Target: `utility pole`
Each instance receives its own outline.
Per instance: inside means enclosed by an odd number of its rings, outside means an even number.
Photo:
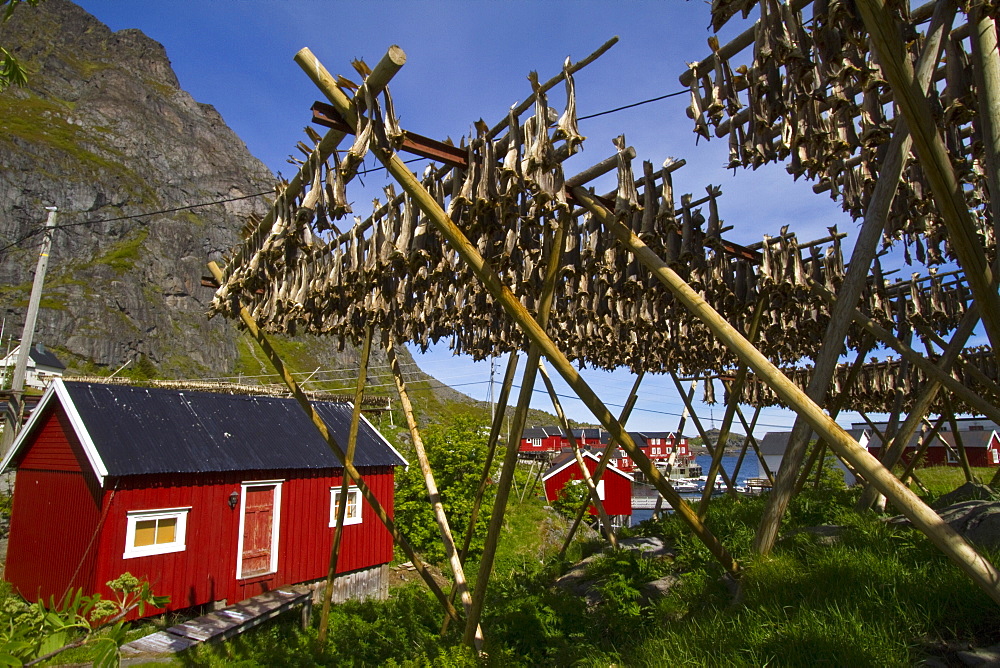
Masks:
[[[24,406],[23,395],[28,360],[33,342],[33,338],[51,246],[53,228],[55,227],[57,207],[46,207],[48,213],[42,245],[39,255],[19,350],[18,358],[12,382],[10,407],[6,413],[7,420],[3,436],[3,452],[7,451],[13,443],[15,437],[21,426]]]

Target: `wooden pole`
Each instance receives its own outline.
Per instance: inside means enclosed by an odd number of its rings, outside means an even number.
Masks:
[[[685,407],[693,422],[705,446],[714,460],[717,452],[722,449],[718,443],[713,444],[694,409],[691,397],[684,393],[682,383],[674,371],[670,369],[669,373],[678,392],[685,404]],[[730,494],[734,494],[733,484],[727,472],[723,468],[719,471]],[[702,517],[700,513],[698,517]]]
[[[415,569],[442,605],[448,615],[457,619],[457,612],[424,565],[417,553],[401,531],[397,527],[375,494],[363,479],[359,471],[346,461],[346,453],[333,436],[323,419],[312,405],[266,336],[245,307],[241,305],[239,313],[242,321],[250,334],[258,344],[295,399],[310,418],[317,430],[337,457],[343,462],[346,473],[356,484],[360,492],[380,521],[413,564]],[[214,278],[221,283],[223,279],[222,271],[215,262],[209,262],[208,267]]]
[[[740,364],[733,382],[728,393],[729,397],[721,428],[716,441],[716,450],[713,455],[702,496],[698,509],[698,515],[704,520],[714,488],[715,481],[721,467],[722,461],[728,441],[736,408],[746,380],[748,370],[745,364]],[[748,339],[751,343],[755,342],[759,333],[761,317],[764,309],[765,299],[761,296],[757,302],[747,335]],[[733,475],[728,487],[729,495],[735,497],[735,475]]]
[[[496,487],[496,496],[477,576],[472,603],[467,619],[464,640],[467,645],[472,645],[472,625],[479,623],[493,568],[494,560],[508,502],[509,491],[514,479],[521,439],[527,416],[541,358],[541,352],[537,345],[531,344],[515,411],[513,425],[509,434],[507,448]],[[548,259],[538,305],[538,325],[544,333],[550,315],[556,284],[558,279],[568,222],[564,214],[552,235],[551,253]]]
[[[928,378],[936,381],[955,395],[961,398],[967,405],[1000,424],[1000,408],[983,399],[980,395],[968,388],[949,374],[944,372],[933,362],[902,342],[867,316],[854,309],[851,314],[852,320],[923,371]],[[832,294],[822,286],[814,283],[810,286],[812,291],[829,303],[836,301]]]
[[[690,286],[635,234],[581,188],[572,190],[578,202],[587,207],[608,230],[682,303],[706,324],[713,333],[718,338],[757,374],[787,405],[806,417],[813,429],[819,433],[839,455],[860,471],[863,477],[874,484],[922,531],[989,595],[1000,604],[1000,575],[989,561],[976,552],[965,540],[856,442],[813,401],[723,318]]]
[[[965,476],[966,482],[974,482],[974,477],[968,459],[963,439],[959,431],[954,411],[949,397],[945,394],[944,399],[946,413],[954,437],[959,461]]]
[[[487,456],[476,492],[461,552],[461,562],[465,563],[474,533],[483,496],[490,480],[490,473],[495,456],[512,386],[518,364],[518,351],[512,351],[509,355],[504,377],[497,403],[497,409],[494,416],[487,448]]]
[[[856,305],[866,282],[910,149],[911,140],[906,123],[901,118],[896,124],[855,244],[844,281],[838,289],[838,298],[831,308],[830,320],[815,360],[814,370],[805,393],[813,402],[822,403],[826,395],[851,322],[849,315]],[[780,523],[791,497],[812,431],[802,416],[796,416],[791,435],[755,538],[755,548],[761,554],[769,553],[777,538]],[[941,6],[935,11],[918,67],[923,88],[929,85],[946,34],[954,16],[954,6],[948,12]]]
[[[927,433],[923,436],[919,445],[915,453],[907,464],[903,474],[900,478],[903,484],[907,484],[908,478],[913,475],[913,471],[940,429],[946,419],[944,415],[940,415],[934,425],[931,426]]]
[[[540,363],[539,370],[561,425],[567,436],[577,464],[587,488],[590,501],[598,511],[600,521],[606,538],[613,548],[617,548],[617,541],[614,530],[594,480],[581,454],[579,446],[566,417],[544,365]]]
[[[619,424],[625,425],[637,400],[637,392],[645,373],[641,370],[637,375],[630,393],[618,418]],[[589,503],[584,502],[578,509],[576,516],[565,538],[559,554],[560,558],[565,555],[589,507]],[[600,481],[609,463],[612,454],[618,446],[618,442],[612,436],[600,459],[593,475],[594,481]]]
[[[685,404],[679,419],[677,427],[675,431],[675,439],[681,438],[682,434],[689,412]],[[667,465],[665,473],[669,479],[676,458],[677,446],[675,446]],[[690,390],[687,395],[687,403],[692,403],[698,382],[697,376],[691,380]],[[652,516],[658,518],[662,509],[663,498],[662,495],[658,495],[653,510]]]
[[[592,413],[629,454],[643,472],[674,507],[677,513],[729,572],[737,572],[737,564],[725,549],[656,469],[575,368],[538,323],[505,285],[492,267],[426,190],[398,156],[376,149],[375,153],[393,176],[466,263],[494,299],[540,350]],[[355,126],[356,120],[350,113],[350,104],[346,97],[337,87],[334,79],[322,66],[308,49],[302,49],[296,56],[296,60],[349,123]],[[577,187],[572,193],[586,192]],[[473,614],[480,613],[475,608],[475,597]]]
[[[744,459],[750,443],[750,437],[748,434],[744,439],[739,457],[738,458],[732,474],[733,479],[738,479]],[[761,411],[761,406],[756,406],[754,410],[754,414],[751,420],[750,429],[753,430]]]
[[[980,383],[986,391],[990,392],[995,397],[1000,397],[1000,385],[990,378],[976,365],[959,356],[955,361],[957,366],[968,379]],[[923,337],[943,349],[947,349],[948,345],[938,334],[925,325],[914,322],[915,330]],[[977,309],[976,305],[973,303],[966,313],[971,313]]]
[[[860,373],[864,367],[865,357],[875,344],[874,337],[867,333],[865,339],[860,348],[842,387],[849,388],[855,384]],[[799,493],[807,480],[810,470],[817,460],[819,461],[816,479],[818,486],[825,457],[826,443],[820,438],[811,457],[803,469],[795,488],[795,494]],[[834,399],[833,405],[830,411],[830,416],[835,420],[847,399],[848,393],[844,391]]]
[[[990,196],[990,207],[995,232],[1000,231],[1000,53],[998,49],[998,39],[996,21],[986,13],[981,5],[974,4],[969,15],[972,65],[976,83],[978,103],[973,122],[979,127],[983,143],[983,151]]]
[[[445,549],[446,557],[452,570],[455,585],[454,589],[460,599],[467,617],[471,608],[471,597],[469,592],[463,567],[440,496],[429,460],[420,434],[395,350],[392,334],[387,330],[383,335],[386,354],[395,383],[411,439],[435,518]],[[476,630],[475,641],[476,649],[481,650],[483,639],[482,628]]]
[[[737,414],[749,438],[750,443],[758,459],[758,461],[767,478],[772,485],[774,484],[774,477],[763,456],[760,450],[759,445],[752,433],[755,425],[748,425],[741,409],[737,408]],[[760,411],[758,407],[755,413]]]
[[[333,594],[333,585],[335,580],[340,548],[343,537],[343,529],[348,503],[348,496],[351,479],[347,472],[347,465],[353,465],[361,413],[361,404],[363,399],[372,340],[373,328],[369,324],[366,328],[359,364],[359,370],[348,437],[347,451],[344,460],[345,467],[343,473],[333,537],[327,578],[325,586],[317,640],[320,647],[325,646],[327,638],[329,615]]]
[[[922,171],[930,186],[935,203],[948,231],[948,239],[968,280],[975,300],[980,306],[983,324],[995,354],[1000,355],[1000,298],[993,286],[993,273],[987,263],[985,250],[980,240],[961,185],[956,176],[946,147],[937,128],[927,97],[915,78],[897,22],[883,0],[857,0],[856,5],[867,28],[884,75],[892,90],[894,101],[907,121]]]
[[[936,379],[929,379],[914,402],[908,415],[902,426],[887,445],[880,458],[884,466],[891,470],[895,467],[912,437],[928,413],[938,395],[941,385]],[[943,374],[949,374],[979,320],[978,310],[974,305],[964,315],[944,353],[938,361],[937,366]],[[866,510],[874,504],[883,507],[884,501],[876,491],[869,486],[863,491],[856,505],[858,510]]]

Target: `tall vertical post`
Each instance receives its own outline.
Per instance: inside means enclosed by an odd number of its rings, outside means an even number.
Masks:
[[[33,343],[33,339],[51,246],[52,234],[56,219],[57,207],[45,207],[48,212],[42,244],[38,259],[17,361],[11,386],[13,409],[7,419],[14,418],[6,426],[3,436],[3,452],[9,448],[21,426],[24,405],[23,396],[28,360]]]

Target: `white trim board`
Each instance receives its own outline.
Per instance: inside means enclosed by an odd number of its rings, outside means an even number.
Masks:
[[[52,397],[56,396],[66,413],[75,434],[79,440],[93,472],[102,488],[105,480],[108,475],[108,471],[84,422],[76,408],[62,379],[56,378],[51,383],[29,419],[0,463],[0,472],[6,470],[11,460],[26,442],[40,420],[45,408],[51,403]]]

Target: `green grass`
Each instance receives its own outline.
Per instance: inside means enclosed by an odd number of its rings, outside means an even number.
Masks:
[[[966,481],[963,469],[959,466],[936,466],[915,469],[915,473],[932,494],[936,497],[949,492],[964,484]],[[997,468],[985,467],[971,467],[973,475],[982,483],[988,484],[996,472]],[[911,487],[915,492],[920,493],[915,484],[911,483]],[[900,470],[898,474],[903,474]]]

